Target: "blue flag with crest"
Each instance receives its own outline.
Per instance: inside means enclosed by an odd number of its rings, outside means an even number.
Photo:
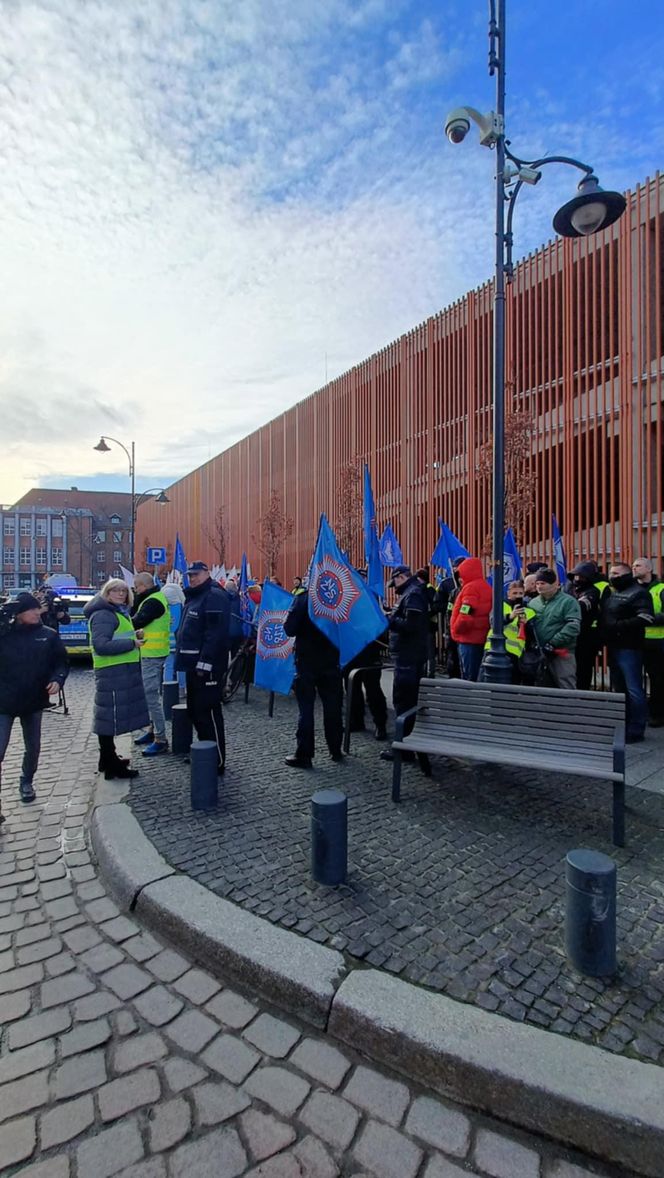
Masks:
[[[506,589],[510,581],[522,579],[522,561],[518,550],[514,533],[511,527],[506,530],[503,545],[503,575],[505,587]]]
[[[552,516],[552,523],[554,550],[554,558],[558,579],[563,587],[568,579],[565,549],[555,513]]]
[[[379,597],[384,597],[384,578],[376,527],[375,507],[368,464],[364,464],[364,486],[363,503],[364,525],[364,548],[367,567],[367,583],[370,589]]]
[[[252,631],[253,605],[248,593],[249,585],[246,554],[243,551],[238,589],[240,600],[240,615],[242,623],[242,630],[244,637],[249,637]]]
[[[339,650],[341,667],[347,663],[386,630],[387,620],[376,598],[359,575],[341,552],[326,516],[321,514],[318,537],[309,575],[308,609],[310,619]]]
[[[470,553],[446,524],[439,517],[440,536],[430,562],[434,566],[447,569],[451,575],[453,571],[453,561],[459,557],[469,558]]]
[[[176,541],[173,560],[173,569],[181,573],[184,587],[188,587],[187,562],[181,542],[179,537],[179,533],[176,533]]]
[[[293,599],[292,595],[286,590],[266,580],[263,587],[258,619],[256,657],[254,681],[255,685],[285,695],[289,693],[295,674],[294,649],[295,639],[287,636],[284,631],[284,622]]]
[[[379,540],[379,551],[381,563],[386,567],[394,567],[404,564],[403,553],[396,536],[389,522],[385,528],[383,533]]]

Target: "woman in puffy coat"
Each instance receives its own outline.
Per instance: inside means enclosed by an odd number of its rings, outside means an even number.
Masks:
[[[149,720],[140,667],[140,648],[144,642],[135,632],[128,614],[133,594],[124,581],[112,577],[102,588],[97,596],[83,608],[89,623],[95,681],[95,693],[93,731],[98,735],[100,751],[99,770],[104,772],[106,779],[136,777],[138,771],[128,767],[128,762],[118,756],[114,741],[114,736],[148,726]]]
[[[459,658],[463,679],[477,681],[484,652],[484,647],[490,625],[490,618],[492,602],[492,591],[483,574],[481,561],[477,558],[469,557],[461,562],[456,571],[462,586],[455,600],[450,625],[451,638],[458,644]]]

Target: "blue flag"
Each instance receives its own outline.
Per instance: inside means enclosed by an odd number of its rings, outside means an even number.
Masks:
[[[561,585],[564,585],[568,579],[565,550],[556,515],[552,514],[552,523],[554,550],[554,557],[557,575]]]
[[[364,548],[367,567],[367,583],[370,589],[379,597],[384,597],[384,578],[376,527],[375,507],[368,465],[364,465],[364,493],[363,497],[364,515]]]
[[[284,631],[284,621],[294,598],[289,592],[269,581],[264,582],[258,618],[257,644],[254,682],[256,686],[285,695],[289,693],[295,673],[294,652],[295,638],[288,637]]]
[[[249,637],[252,631],[253,605],[248,593],[249,585],[246,553],[242,553],[240,577],[238,588],[240,600],[240,615],[242,623],[242,630],[244,637]]]
[[[379,541],[379,551],[381,563],[386,567],[393,567],[404,564],[404,560],[401,548],[394,532],[390,524],[388,522]]]
[[[452,562],[459,557],[469,557],[470,553],[446,524],[439,518],[440,535],[437,545],[431,557],[431,564],[437,567],[448,569],[451,575],[453,571]]]
[[[503,546],[503,574],[505,589],[510,581],[521,579],[522,575],[522,561],[516,543],[515,537],[512,528],[508,528],[505,534]]]
[[[173,569],[181,573],[184,587],[187,588],[189,583],[187,573],[187,562],[181,542],[178,533],[176,533],[176,542],[173,560]]]
[[[376,599],[360,576],[351,566],[340,550],[326,516],[321,514],[317,543],[310,570],[308,604],[309,618],[339,650],[342,667],[386,630],[387,620]]]

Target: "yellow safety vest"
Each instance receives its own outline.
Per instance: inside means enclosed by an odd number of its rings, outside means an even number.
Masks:
[[[663,597],[664,591],[664,584],[658,583],[649,587],[649,592],[653,602],[653,606],[655,614],[664,612],[664,601]],[[655,640],[664,638],[664,625],[655,624],[645,628],[645,636],[646,640]]]
[[[507,652],[517,658],[523,654],[526,646],[526,638],[520,633],[523,623],[516,619],[505,622],[504,629],[505,646]],[[504,617],[508,618],[514,608],[511,603],[503,602],[503,609]],[[527,622],[536,616],[535,611],[526,605],[525,610]],[[485,649],[489,650],[493,631],[489,630],[485,644]]]
[[[169,654],[170,646],[170,606],[162,590],[158,590],[147,599],[159,601],[164,607],[164,613],[143,627],[145,643],[141,650],[142,659],[149,658],[165,657]]]
[[[594,583],[594,587],[599,591],[600,596],[599,605],[601,611],[601,604],[604,592],[608,588],[610,591],[610,586],[608,581],[601,580]],[[599,618],[597,618],[591,623],[591,628],[597,628],[599,623]]]
[[[100,655],[96,653],[91,640],[92,657],[94,669],[129,663],[136,663],[140,661],[140,650],[135,647],[126,653],[111,655]],[[114,637],[128,637],[135,638],[135,631],[129,618],[118,612],[118,625]]]

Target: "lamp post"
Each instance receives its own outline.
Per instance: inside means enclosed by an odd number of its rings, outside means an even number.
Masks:
[[[622,194],[601,190],[592,167],[570,157],[556,156],[530,161],[520,158],[511,151],[505,135],[505,0],[489,0],[489,74],[496,77],[496,110],[483,114],[469,106],[457,108],[446,117],[445,132],[451,143],[458,144],[466,138],[472,121],[479,127],[481,145],[495,149],[496,157],[495,276],[493,314],[493,379],[492,560],[493,592],[490,648],[484,661],[485,676],[488,682],[511,682],[512,663],[505,649],[503,608],[504,592],[503,550],[505,527],[505,464],[504,443],[505,351],[505,282],[511,280],[513,273],[512,244],[512,222],[515,202],[524,183],[534,185],[540,180],[542,166],[553,163],[568,164],[584,173],[577,190],[578,194],[557,212],[553,221],[554,230],[562,236],[573,237],[585,236],[607,227],[617,220],[625,210],[626,202]],[[505,228],[505,204],[509,209]]]
[[[153,488],[149,490],[142,492],[136,499],[134,507],[134,527],[135,525],[135,519],[138,508],[143,501],[152,495],[156,495],[155,502],[158,504],[166,504],[170,502],[164,488]]]
[[[116,439],[102,435],[97,445],[93,447],[98,452],[108,452],[110,448],[108,442],[118,445],[126,454],[129,464],[129,471],[131,482],[131,510],[130,533],[130,564],[133,571],[135,560],[135,513],[136,509],[135,498],[135,442],[131,441],[131,453],[124,444]]]

